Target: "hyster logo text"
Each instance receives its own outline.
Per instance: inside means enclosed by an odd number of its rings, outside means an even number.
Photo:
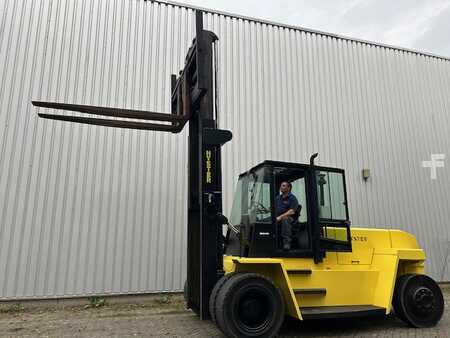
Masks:
[[[368,240],[368,238],[364,236],[352,236],[352,241],[354,241],[367,242]]]

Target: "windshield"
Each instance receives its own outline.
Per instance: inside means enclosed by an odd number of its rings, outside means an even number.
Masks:
[[[265,180],[266,176],[263,168],[251,175],[249,182],[249,210],[250,222],[254,223],[257,222],[267,222],[271,223],[271,210],[270,185],[270,181]]]
[[[230,217],[230,223],[235,226],[236,226],[242,223],[242,215],[247,216],[250,223],[261,222],[271,222],[271,197],[270,181],[265,174],[264,168],[240,177],[236,189]]]
[[[237,186],[235,192],[233,203],[230,218],[230,224],[235,225],[235,226],[241,224],[242,208],[242,192],[243,182],[244,178],[240,178],[237,184]]]

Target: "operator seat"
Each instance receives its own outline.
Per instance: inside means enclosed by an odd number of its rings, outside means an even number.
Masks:
[[[299,222],[300,214],[302,209],[302,205],[299,204],[299,205],[293,217],[295,221],[292,228],[292,233],[293,241],[297,243],[298,247],[298,249],[308,249],[309,247],[309,237],[306,225]]]
[[[293,216],[293,218],[295,221],[295,223],[299,223],[299,219],[302,208],[302,206],[303,205],[299,204]]]

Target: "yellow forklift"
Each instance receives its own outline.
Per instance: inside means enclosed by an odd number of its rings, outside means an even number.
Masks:
[[[286,315],[302,320],[380,315],[387,315],[393,310],[398,317],[411,326],[420,328],[436,325],[443,315],[444,301],[440,288],[431,278],[424,275],[425,255],[413,235],[397,230],[351,228],[348,206],[344,170],[315,165],[316,153],[307,164],[265,161],[239,176],[230,219],[222,215],[221,147],[233,138],[230,131],[218,129],[216,43],[218,39],[214,33],[203,29],[203,14],[199,10],[196,14],[196,36],[188,52],[183,70],[177,75],[172,75],[171,114],[114,108],[34,101],[36,107],[59,109],[109,117],[99,118],[39,113],[41,118],[112,127],[179,133],[189,122],[188,206],[188,226],[187,279],[184,292],[188,306],[203,319],[212,319],[226,336],[233,337],[273,337],[278,333]],[[283,182],[287,182],[299,205],[292,212],[292,242],[288,249],[283,245],[280,226],[276,218],[276,197]]]

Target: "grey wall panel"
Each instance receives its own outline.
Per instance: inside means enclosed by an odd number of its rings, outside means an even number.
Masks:
[[[187,133],[172,135],[70,124],[38,119],[30,99],[169,111],[170,74],[180,69],[194,33],[194,11],[188,8],[148,1],[104,0],[49,0],[23,1],[3,0],[0,6],[0,299],[75,296],[79,295],[136,293],[180,290],[185,276],[187,165]],[[437,279],[450,280],[450,270],[444,270],[449,238],[447,225],[450,175],[447,169],[440,169],[438,180],[431,182],[428,170],[421,167],[421,161],[429,159],[431,153],[448,153],[449,148],[450,62],[446,59],[293,28],[209,12],[205,17],[207,26],[219,35],[218,55],[220,66],[220,126],[233,130],[234,140],[224,148],[225,212],[230,210],[236,175],[265,159],[306,162],[314,151],[320,152],[319,163],[346,168],[353,225],[404,229],[415,234],[427,252],[429,272]],[[372,177],[367,183],[361,179],[361,168],[371,168]]]

